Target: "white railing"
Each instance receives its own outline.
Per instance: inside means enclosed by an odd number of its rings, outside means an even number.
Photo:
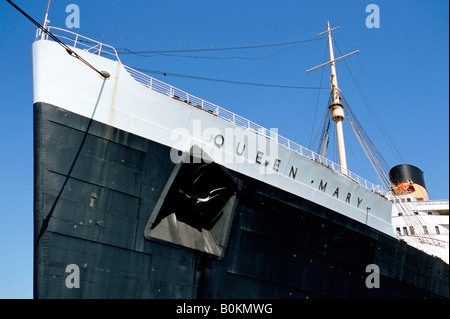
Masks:
[[[326,158],[276,133],[236,114],[172,86],[134,69],[124,65],[125,68],[134,79],[146,87],[156,92],[160,93],[198,108],[240,127],[251,130],[266,137],[271,139],[293,151],[323,165],[342,175],[340,166]],[[113,57],[120,62],[118,55],[114,47],[110,46],[80,35],[70,31],[55,27],[47,27],[47,29],[60,39],[69,41],[68,45],[91,53],[109,58]],[[347,170],[346,176],[371,191],[384,195],[385,191],[380,185],[376,185]],[[49,39],[47,34],[38,29],[35,39]]]
[[[341,174],[341,169],[339,165],[328,159],[274,132],[238,115],[179,89],[145,74],[130,67],[124,66],[132,77],[146,87],[150,89],[208,112],[215,116],[232,123],[243,128],[251,130],[275,141],[291,150],[295,151],[301,155],[321,164]],[[377,193],[382,194],[386,193],[380,185],[376,185],[347,170],[346,176],[368,189]]]
[[[115,48],[97,41],[70,31],[56,27],[51,26],[47,26],[46,29],[63,42],[67,45],[76,48],[101,56],[108,58],[113,58],[120,62],[120,60]],[[51,38],[46,33],[39,29],[38,29],[36,33],[36,40],[50,40]]]
[[[447,206],[447,208],[449,204],[449,200],[430,200],[428,201],[422,201],[424,202],[418,201],[417,201],[413,203],[417,206],[427,206],[432,205]]]

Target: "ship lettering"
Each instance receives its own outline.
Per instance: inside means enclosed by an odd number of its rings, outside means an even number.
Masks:
[[[326,191],[327,183],[326,181],[324,185],[323,182],[323,180],[321,180],[319,186],[319,190],[320,190],[324,192]]]
[[[273,170],[276,172],[278,172],[281,161],[280,159],[276,159],[273,166]]]
[[[242,149],[243,150],[239,151],[240,142],[238,142],[236,149],[236,154],[238,155],[242,155],[244,152],[246,146],[244,143]]]
[[[186,314],[203,314],[203,316],[207,316],[210,310],[210,306],[194,306],[186,305],[186,303],[183,303],[183,306],[177,306],[177,308],[176,313],[181,314],[179,313]]]
[[[298,168],[295,168],[295,170],[294,170],[294,166],[291,166],[290,172],[289,175],[290,178],[292,174],[292,178],[295,179],[297,172]]]
[[[335,197],[339,198],[339,187],[337,187],[333,194],[331,195],[333,196],[337,196]]]
[[[358,197],[358,202],[357,207],[358,209],[360,205],[362,201],[363,200]]]
[[[281,162],[281,160],[277,158],[276,160],[275,158],[272,168],[276,173],[277,171],[278,173]],[[260,151],[258,151],[256,155],[255,163],[260,164],[263,162],[261,160],[263,159],[264,153]],[[264,165],[267,166],[269,165],[270,161],[266,159],[264,162]],[[242,154],[245,148],[245,144],[244,147],[241,153],[238,152],[238,148],[237,147],[236,151],[240,156]],[[238,146],[239,148],[239,144],[238,142]],[[295,174],[294,177],[295,179]]]
[[[255,161],[257,162],[255,163],[261,164],[261,160],[263,155],[264,155],[264,153],[260,151],[258,151],[256,157]]]
[[[276,157],[273,161],[267,157],[263,151],[256,151],[255,164],[263,165],[267,167],[271,167],[274,172],[279,172],[281,165],[282,160]],[[247,146],[246,144],[241,142],[237,142],[235,152],[237,156],[243,156]],[[225,137],[221,134],[217,134],[214,138],[214,143],[217,148],[221,148],[225,143]],[[291,165],[289,171],[289,178],[296,180],[297,175],[298,171],[298,167]],[[326,192],[328,183],[321,178],[318,188],[319,191]],[[344,202],[348,204],[352,205],[352,194],[349,192],[347,192]],[[331,196],[339,199],[339,194],[340,190],[337,186],[332,194],[331,192]],[[357,208],[361,206],[363,199],[357,196],[357,203],[354,203]],[[366,207],[367,212],[372,208]]]
[[[224,136],[220,134],[219,134],[215,136],[214,141],[215,144],[219,149],[222,145],[223,147],[224,141]]]
[[[345,201],[350,204],[351,193],[348,193]]]

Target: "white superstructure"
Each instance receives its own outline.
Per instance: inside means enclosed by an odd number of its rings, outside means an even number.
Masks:
[[[398,238],[419,249],[429,254],[440,258],[449,264],[449,200],[418,200],[412,194],[407,195],[388,196],[393,203],[392,224]]]

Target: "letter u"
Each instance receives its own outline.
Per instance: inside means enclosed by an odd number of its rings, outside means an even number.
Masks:
[[[244,143],[242,149],[239,153],[239,149],[240,143],[239,141],[236,148],[236,151],[237,155],[242,155],[244,152],[246,146]]]

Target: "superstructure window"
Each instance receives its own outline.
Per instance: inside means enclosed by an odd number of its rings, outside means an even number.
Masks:
[[[404,235],[408,235],[407,227],[403,227],[403,233]]]
[[[428,235],[428,231],[427,226],[423,226],[423,230],[425,235]]]
[[[410,226],[410,231],[411,235],[415,235],[415,230],[413,226]]]
[[[435,226],[436,234],[438,234],[439,236],[440,232],[439,227],[437,226]]]
[[[396,230],[399,235],[401,235],[401,231],[400,227],[397,227]]]

